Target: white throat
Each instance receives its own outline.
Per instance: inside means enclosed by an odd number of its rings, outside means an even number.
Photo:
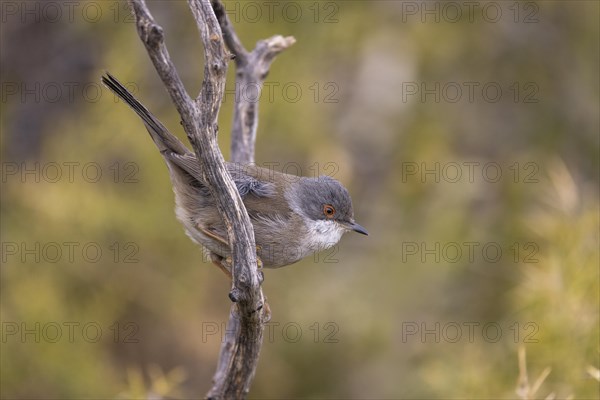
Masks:
[[[310,249],[314,252],[323,250],[334,246],[341,238],[346,231],[341,225],[332,220],[308,220],[306,224],[308,231],[307,239],[309,244]]]

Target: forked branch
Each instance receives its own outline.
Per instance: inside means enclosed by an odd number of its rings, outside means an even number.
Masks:
[[[231,151],[231,161],[244,164],[254,162],[256,134],[258,125],[258,102],[259,96],[252,97],[243,95],[243,91],[250,89],[261,89],[275,56],[295,43],[295,39],[291,36],[285,37],[278,35],[259,41],[252,53],[246,50],[237,36],[220,0],[212,0],[214,10],[222,31],[225,42],[233,55],[236,65],[236,101],[234,111],[234,118],[232,130]]]
[[[154,20],[143,0],[130,0],[139,35],[156,69],[180,115],[184,129],[199,161],[203,179],[215,200],[217,207],[226,227],[233,256],[233,276],[230,297],[235,303],[231,309],[226,336],[221,348],[219,361],[208,398],[242,398],[247,396],[255,372],[262,343],[263,325],[270,317],[260,285],[256,262],[255,243],[253,228],[241,198],[225,166],[225,162],[217,143],[218,115],[223,96],[228,62],[231,57],[225,47],[225,43],[235,57],[238,76],[236,91],[244,89],[244,85],[262,85],[275,55],[294,43],[294,38],[277,36],[259,42],[254,50],[249,53],[243,47],[228,19],[222,4],[217,0],[187,0],[197,24],[204,47],[205,68],[201,92],[196,99],[192,99],[186,91],[167,50],[163,30]],[[235,105],[232,138],[232,162],[253,162],[258,117],[257,101],[242,100]]]

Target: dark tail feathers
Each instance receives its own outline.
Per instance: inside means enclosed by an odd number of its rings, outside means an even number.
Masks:
[[[141,118],[152,138],[161,152],[169,151],[180,155],[193,154],[179,139],[169,132],[167,128],[155,117],[113,76],[106,71],[106,76],[101,76],[102,83],[106,86],[135,111],[137,115]]]

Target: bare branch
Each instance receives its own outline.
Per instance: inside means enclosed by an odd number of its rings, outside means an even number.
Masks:
[[[225,43],[235,58],[237,70],[236,92],[240,101],[236,104],[232,134],[232,162],[253,162],[258,116],[258,102],[239,97],[240,91],[251,85],[261,88],[275,56],[295,42],[294,38],[277,36],[258,42],[256,48],[250,53],[246,50],[237,36],[219,0],[188,0],[189,6],[194,17],[204,46],[205,66],[202,87],[198,98],[194,100],[188,95],[167,51],[162,28],[156,24],[147,7],[144,0],[130,0],[138,32],[154,65],[181,117],[183,126],[198,158],[203,179],[215,200],[217,207],[226,227],[233,257],[233,277],[230,297],[235,303],[231,308],[226,337],[221,349],[219,361],[208,398],[243,398],[247,396],[255,371],[262,343],[263,327],[270,317],[269,307],[264,301],[257,270],[254,233],[246,209],[228,172],[217,142],[217,122],[224,91],[229,54],[225,48]]]
[[[199,161],[203,179],[215,200],[217,207],[226,227],[233,258],[233,277],[230,298],[237,303],[232,306],[230,321],[230,329],[215,377],[215,383],[208,396],[212,398],[246,398],[255,371],[262,342],[263,324],[269,317],[268,307],[263,307],[264,300],[257,271],[254,232],[247,213],[237,190],[227,170],[217,142],[217,121],[224,90],[227,68],[228,55],[225,48],[221,30],[209,0],[189,0],[189,5],[197,23],[204,46],[205,60],[204,77],[199,97],[194,102],[186,92],[166,49],[162,28],[156,24],[147,7],[144,0],[130,0],[138,32],[157,71],[168,91],[181,117],[183,126]]]
[[[212,0],[212,5],[223,34],[224,40],[227,46],[234,56],[236,64],[238,68],[247,64],[249,54],[239,39],[225,11],[223,4],[218,0]]]
[[[243,91],[252,88],[262,89],[263,84],[275,56],[295,43],[295,39],[291,36],[285,37],[278,35],[258,42],[255,49],[249,54],[244,48],[235,32],[220,0],[212,0],[212,4],[229,50],[235,55],[237,71],[236,77],[236,106],[234,110],[231,147],[231,162],[244,163],[254,163],[256,134],[258,125],[258,96],[254,99],[250,99],[243,95]]]
[[[156,69],[180,115],[186,115],[189,119],[194,111],[189,107],[191,100],[172,62],[168,51],[164,43],[164,36],[162,27],[156,24],[147,7],[144,1],[131,1],[130,3],[136,19],[136,25],[138,33],[147,50],[150,57]]]

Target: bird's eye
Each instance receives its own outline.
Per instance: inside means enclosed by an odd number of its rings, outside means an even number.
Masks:
[[[323,212],[326,218],[333,218],[335,214],[335,209],[332,205],[328,204],[326,204],[325,206],[324,204]]]

